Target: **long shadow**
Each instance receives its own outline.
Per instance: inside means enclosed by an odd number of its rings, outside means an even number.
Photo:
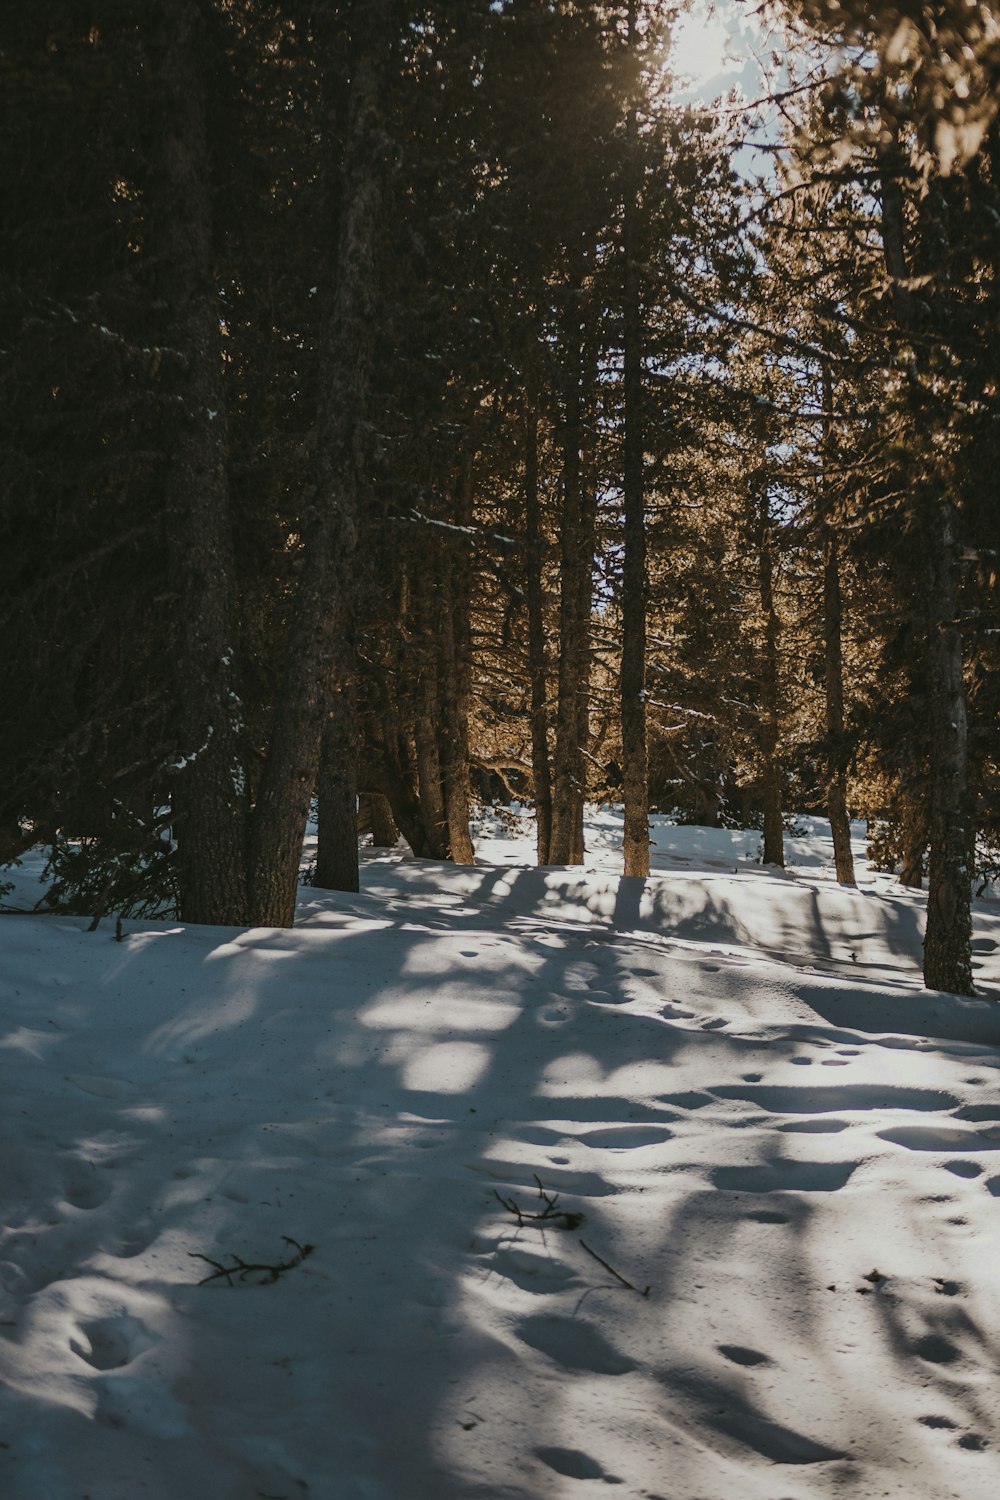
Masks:
[[[753,1042],[621,1008],[652,990],[644,945],[670,908],[642,882],[612,884],[596,932],[584,882],[577,891],[578,921],[565,918],[574,886],[564,880],[550,920],[551,871],[475,870],[458,913],[433,915],[468,948],[435,956],[439,933],[399,888],[324,908],[318,895],[305,933],[178,933],[161,1020],[134,1035],[135,1068],[122,1095],[98,1075],[81,1094],[78,1134],[47,1189],[52,1234],[17,1237],[4,1250],[25,1274],[34,1265],[36,1297],[70,1276],[98,1276],[151,1289],[187,1331],[187,1372],[176,1375],[163,1419],[183,1416],[213,1383],[224,1392],[239,1378],[226,1364],[247,1333],[249,1297],[282,1297],[285,1326],[253,1328],[257,1379],[251,1422],[212,1439],[266,1493],[301,1482],[321,1497],[330,1489],[319,1463],[372,1488],[387,1477],[406,1500],[543,1494],[552,1475],[617,1478],[578,1424],[574,1381],[629,1381],[655,1432],[677,1436],[668,1493],[699,1493],[713,1453],[768,1463],[845,1465],[842,1446],[823,1426],[780,1413],[761,1378],[779,1358],[760,1335],[762,1305],[787,1345],[812,1349],[821,1380],[831,1378],[829,1291],[818,1283],[813,1250],[825,1196],[849,1188],[851,1162],[788,1156],[781,1115],[725,1115],[732,1101],[780,1110],[789,1100],[731,1092]],[[316,1247],[311,1259],[270,1287],[198,1287],[189,1253],[258,1258],[287,1235]],[[90,996],[119,1025],[130,993],[158,980],[169,935],[112,946]],[[309,1372],[293,1389],[306,1404],[278,1458],[245,1443],[246,1431],[289,1403],[285,1360]],[[800,992],[848,1038],[882,994],[836,997],[817,984]],[[537,1182],[586,1219],[576,1232],[515,1220],[494,1193],[542,1212]],[[642,1212],[644,1171],[676,1171],[677,1207],[662,1224]],[[316,1309],[360,1306],[330,1330],[365,1336],[315,1356]],[[767,1288],[739,1282],[743,1255],[757,1255],[761,1236],[769,1237]],[[364,1448],[388,1407],[398,1454]],[[730,915],[707,896],[689,918],[723,928]],[[87,1336],[91,1353],[113,1344],[104,1313]],[[690,1125],[704,1160],[674,1154]],[[688,1062],[719,1087],[691,1090]],[[127,1422],[127,1412],[98,1406],[98,1420]],[[537,1434],[537,1449],[520,1452],[516,1432]],[[969,1012],[949,1030],[925,1035],[968,1035]],[[476,1392],[486,1382],[493,1405],[484,1413]],[[152,1183],[141,1159],[155,1160],[162,1180]],[[160,1458],[186,1472],[170,1445]],[[295,1024],[303,1007],[316,1017],[308,1028]],[[891,997],[902,1014],[920,999]],[[425,1358],[445,1340],[449,1359]],[[731,1125],[748,1126],[737,1150]],[[76,1217],[58,1206],[77,1197]]]

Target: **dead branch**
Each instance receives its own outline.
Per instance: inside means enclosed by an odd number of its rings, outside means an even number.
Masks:
[[[266,1285],[277,1281],[283,1273],[298,1266],[313,1253],[315,1247],[310,1244],[302,1245],[290,1237],[282,1236],[283,1243],[295,1247],[296,1254],[286,1261],[270,1263],[248,1263],[237,1256],[233,1257],[234,1264],[227,1266],[205,1255],[189,1251],[189,1257],[202,1260],[214,1268],[211,1274],[201,1279],[197,1285],[204,1285],[223,1277],[231,1287],[234,1275],[244,1282],[250,1274],[259,1274],[262,1278],[256,1285]]]

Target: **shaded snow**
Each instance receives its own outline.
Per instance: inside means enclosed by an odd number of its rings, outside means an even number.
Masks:
[[[919,975],[922,897],[864,872],[858,892],[834,885],[826,826],[807,819],[785,874],[754,865],[759,836],[658,825],[650,881],[620,878],[620,819],[606,811],[593,817],[587,870],[530,869],[530,836],[479,829],[479,864],[465,869],[372,852],[358,897],[302,889],[301,923],[293,932],[126,923],[123,942],[76,919],[8,917],[0,925],[0,1087],[5,1115],[0,1186],[0,1492],[9,1500],[301,1500],[560,1500],[604,1492],[660,1500],[993,1499],[1000,1484],[1000,1422],[996,1410],[1000,1293],[1000,1013],[993,1004],[926,992]],[[198,1282],[216,1263],[292,1261],[298,1245],[313,1251],[271,1284]],[[1000,983],[1000,910],[976,907],[977,974],[986,992]],[[545,1214],[538,1182],[559,1208],[585,1217],[574,1230],[513,1215],[499,1199]]]

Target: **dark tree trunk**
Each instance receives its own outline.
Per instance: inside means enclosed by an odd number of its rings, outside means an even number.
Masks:
[[[423,854],[428,858],[444,860],[450,858],[450,848],[438,732],[441,716],[441,708],[436,653],[432,653],[425,627],[422,648],[423,657],[419,679],[421,691],[414,733],[416,755],[417,787],[423,830]],[[430,602],[426,597],[421,602],[426,609]]]
[[[778,655],[779,623],[774,601],[772,536],[768,501],[765,493],[761,500],[759,543],[759,600],[764,623],[764,645],[761,664],[761,694],[759,740],[762,767],[761,788],[763,811],[763,863],[784,867],[781,772],[778,757],[779,733],[779,664]]]
[[[476,858],[470,830],[471,781],[470,776],[469,711],[471,692],[470,649],[470,565],[468,549],[464,541],[450,543],[442,567],[439,641],[438,680],[441,709],[440,721],[441,757],[448,842],[452,861],[471,865]],[[464,464],[460,481],[455,518],[458,525],[468,525],[471,519],[472,458]]]
[[[318,805],[318,843],[314,883],[325,890],[359,891],[357,783],[358,734],[357,717],[353,685],[345,684],[336,695],[332,712],[323,732],[317,789]]]
[[[927,576],[929,625],[928,662],[931,732],[930,850],[928,868],[927,924],[924,945],[924,980],[928,987],[968,995],[974,994],[971,959],[971,867],[974,838],[968,768],[968,730],[963,665],[963,644],[958,620],[960,571],[953,508],[941,498],[928,505]]]
[[[293,610],[284,675],[252,826],[250,877],[250,919],[258,925],[290,926],[294,919],[300,851],[313,788],[316,782],[322,733],[329,704],[329,683],[343,646],[346,608],[354,575],[360,487],[365,463],[365,438],[379,297],[376,254],[381,235],[387,151],[385,137],[386,88],[396,0],[357,0],[353,8],[353,59],[343,171],[328,193],[337,196],[341,207],[334,289],[324,334],[317,419],[317,468],[315,497],[306,531],[302,574]]]
[[[576,342],[567,374],[563,437],[563,493],[561,534],[558,691],[553,781],[550,862],[559,865],[582,862],[590,665],[590,628],[595,508],[596,502],[584,458],[586,396],[589,368],[582,311],[580,325],[574,335]]]
[[[970,788],[963,638],[959,621],[961,553],[957,510],[949,493],[947,477],[923,472],[912,476],[912,512],[925,558],[924,577],[913,582],[924,591],[927,638],[926,668],[929,703],[930,819],[927,918],[924,946],[924,981],[929,988],[973,995],[971,956],[972,855],[975,835]],[[937,344],[950,317],[943,289],[925,288],[919,307],[911,289],[911,271],[906,245],[906,224],[900,178],[900,154],[893,138],[880,155],[883,245],[897,325],[924,361],[928,345]],[[925,371],[927,382],[911,379],[908,389],[915,430],[922,431],[933,418],[924,392],[934,373]],[[924,208],[925,225],[941,184],[933,178],[927,186]]]
[[[528,657],[533,788],[536,818],[536,844],[538,865],[547,865],[550,861],[552,826],[552,788],[548,726],[548,665],[545,634],[544,596],[544,549],[540,516],[538,454],[538,420],[533,398],[529,396],[525,420],[525,479],[524,484],[526,563],[526,591],[528,622]]]
[[[622,640],[620,678],[624,828],[623,845],[624,875],[646,877],[650,871],[648,764],[646,712],[646,648],[647,582],[644,464],[642,312],[640,304],[640,199],[641,187],[637,111],[632,102],[626,116],[626,181],[623,230],[624,268],[624,448],[623,463],[624,549],[622,591]],[[628,0],[628,43],[633,50],[636,45],[636,3]]]
[[[827,754],[827,805],[833,843],[836,875],[839,884],[851,886],[856,884],[850,833],[850,822],[847,801],[847,755],[843,683],[842,602],[839,557],[836,534],[833,528],[830,472],[832,457],[833,386],[828,364],[823,367],[823,396],[825,427],[823,453],[824,614],[825,692],[828,749]]]
[[[215,283],[212,169],[206,111],[207,38],[196,0],[180,0],[170,8],[161,5],[151,29],[151,73],[159,114],[159,194],[152,213],[160,279],[156,294],[169,310],[170,327],[163,341],[182,352],[185,370],[176,377],[176,417],[164,482],[176,617],[174,644],[177,668],[180,748],[173,802],[181,919],[189,922],[241,925],[247,921],[245,792],[236,673],[235,570],[229,510],[225,400],[219,335],[220,307]]]
[[[358,829],[360,833],[370,832],[374,848],[394,848],[399,838],[399,830],[393,817],[391,804],[387,796],[380,792],[361,793],[358,820]]]

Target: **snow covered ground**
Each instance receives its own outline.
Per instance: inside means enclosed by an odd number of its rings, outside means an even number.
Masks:
[[[1000,907],[980,903],[975,920],[980,1002],[925,992],[919,974],[922,897],[864,872],[857,893],[835,886],[825,825],[805,819],[784,875],[754,865],[759,836],[658,824],[651,880],[620,878],[620,818],[606,810],[592,819],[586,870],[530,869],[530,833],[480,826],[478,866],[459,868],[371,851],[356,898],[305,888],[295,931],[201,929],[142,921],[86,933],[83,919],[13,916],[0,921],[0,1493],[8,1500],[577,1500],[607,1492],[650,1500],[993,1500],[1000,1491]],[[275,1266],[275,1273],[213,1275],[239,1263]]]

